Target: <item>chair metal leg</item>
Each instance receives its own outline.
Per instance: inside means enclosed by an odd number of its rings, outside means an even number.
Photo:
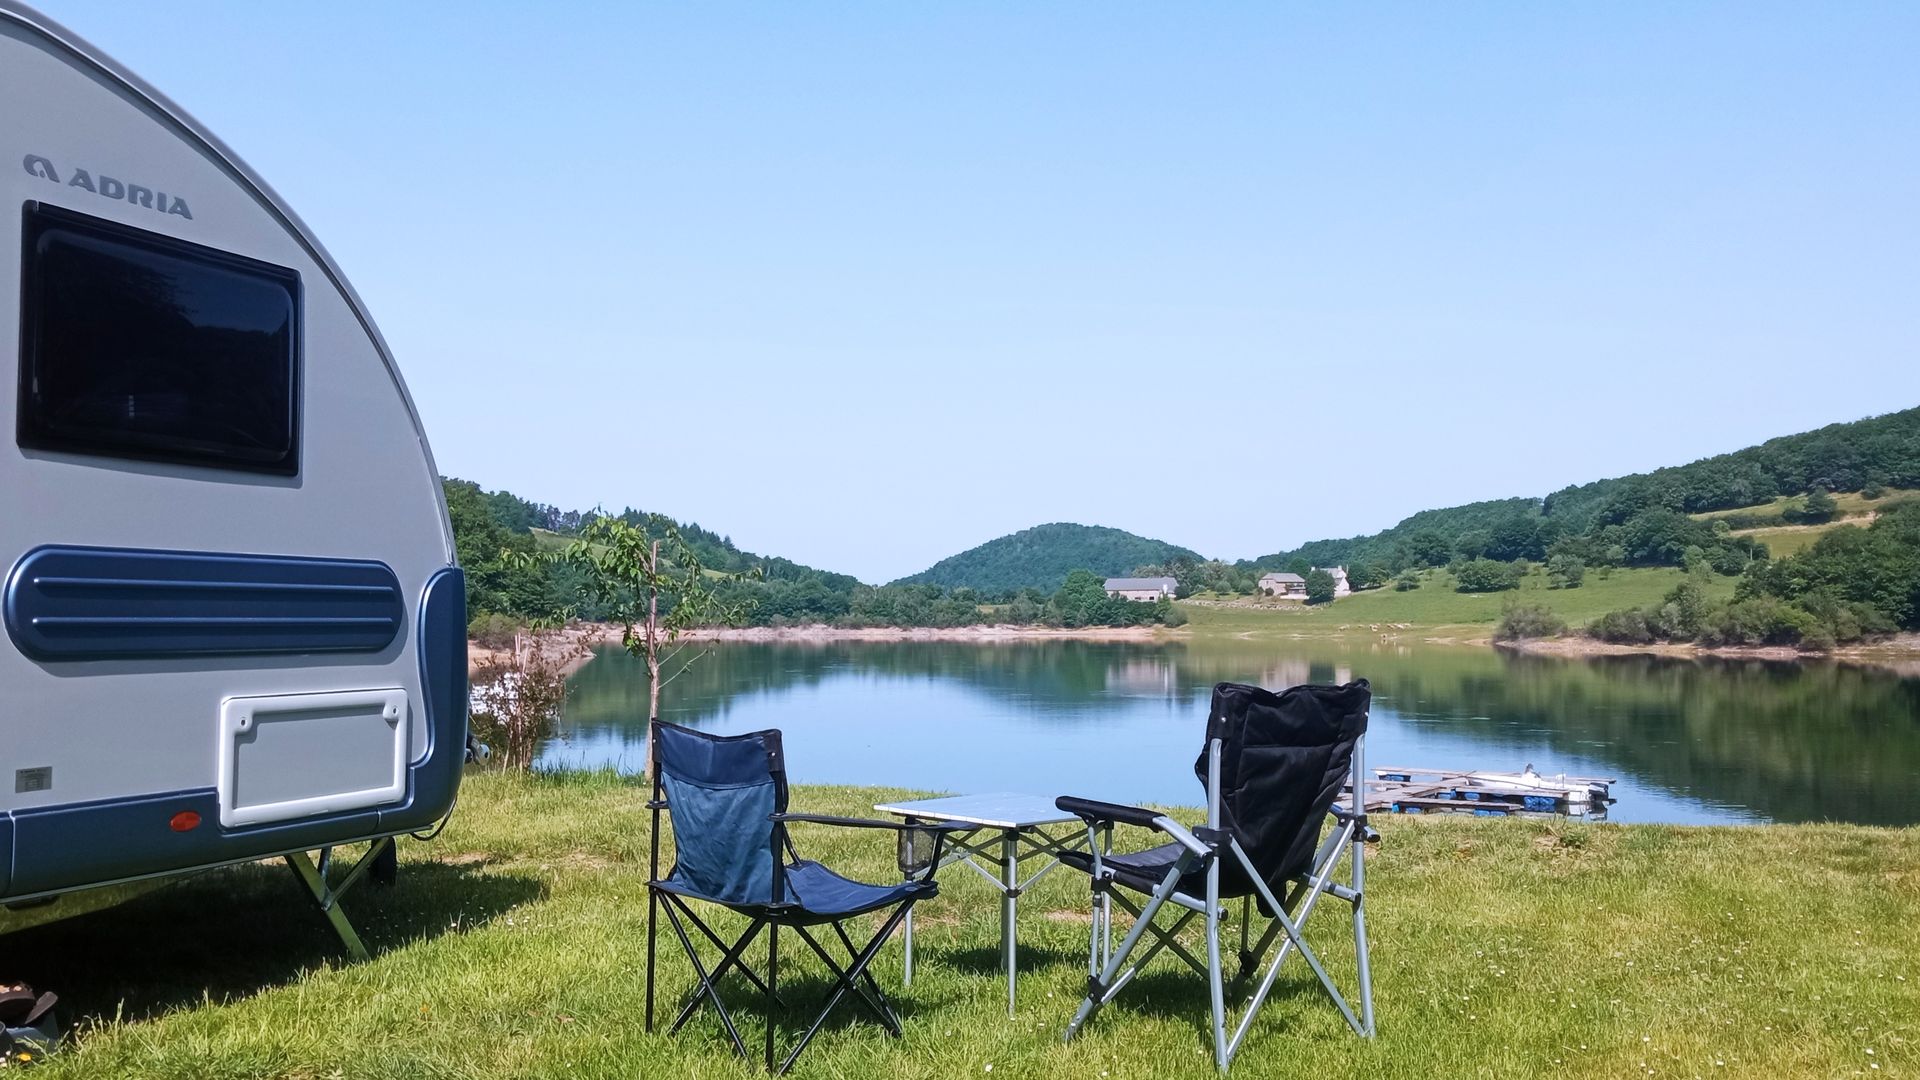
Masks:
[[[1221,907],[1219,896],[1220,861],[1216,858],[1208,866],[1206,926],[1207,960],[1206,974],[1209,984],[1213,1041],[1217,1067],[1224,1072],[1228,1066],[1226,1032],[1226,1012],[1220,946],[1220,929]]]
[[[845,974],[840,975],[832,994],[816,1019],[776,1071],[783,1074],[788,1071],[848,991],[857,988],[857,976],[862,973],[894,930],[898,927],[915,901],[909,900],[893,913],[864,949],[857,955]]]
[[[659,895],[653,888],[648,889],[648,901],[646,978],[645,1031],[649,1033],[653,1032],[655,1009],[656,929],[656,918],[659,901]]]
[[[1132,927],[1099,973],[1090,980],[1089,990],[1064,1033],[1063,1040],[1069,1042],[1092,1017],[1096,1011],[1114,996],[1140,970],[1137,962],[1122,975],[1120,968],[1152,924],[1152,918],[1176,889],[1178,881],[1189,865],[1192,858],[1183,854],[1136,916]]]
[[[697,919],[693,919],[695,926],[708,936],[717,946],[723,948],[722,958],[711,973],[711,980],[717,984],[731,968],[737,967],[751,984],[765,995],[771,996],[771,989],[745,965],[744,952],[752,941],[767,924],[755,921],[730,947],[723,946],[719,938]],[[669,1035],[677,1033],[694,1014],[705,999],[697,989],[687,1000],[668,1031]]]
[[[286,863],[309,892],[353,960],[363,962],[369,959],[368,952],[340,905],[340,899],[369,872],[378,858],[394,845],[393,838],[385,837],[375,841],[338,885],[329,883],[327,879],[331,864],[331,848],[323,849],[318,868],[304,850],[285,855]]]
[[[669,924],[682,944],[700,982],[696,992],[704,992],[712,1002],[725,1030],[737,1053],[744,1058],[748,1056],[748,1052],[733,1021],[704,965],[700,961],[698,955],[680,920],[680,914],[676,909],[676,901],[671,898],[663,898],[664,908]],[[685,913],[690,918],[696,918],[690,910]]]
[[[1353,927],[1355,942],[1357,971],[1363,1036],[1372,1037],[1375,1032],[1374,1008],[1371,990],[1370,961],[1365,922],[1364,879],[1364,835],[1356,834],[1351,854],[1351,885],[1354,895],[1352,902]]]
[[[765,1001],[765,1066],[770,1072],[773,1068],[776,1021],[774,1010],[777,1002],[778,946],[778,923],[769,926],[768,945],[768,974]]]

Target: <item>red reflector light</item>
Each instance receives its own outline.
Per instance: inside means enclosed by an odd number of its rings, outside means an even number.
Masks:
[[[197,828],[201,823],[201,815],[191,810],[185,810],[174,815],[170,820],[170,826],[173,831],[184,832]]]

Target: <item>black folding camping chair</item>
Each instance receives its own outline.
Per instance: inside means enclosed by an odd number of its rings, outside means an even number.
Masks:
[[[834,975],[833,987],[817,1017],[778,1068],[789,1069],[837,1005],[850,991],[895,1038],[901,1035],[899,1018],[866,967],[916,902],[938,894],[933,877],[941,858],[943,827],[787,812],[788,790],[779,730],[720,737],[657,721],[650,728],[655,764],[648,926],[646,1030],[653,1030],[656,914],[663,909],[699,980],[669,1030],[676,1033],[706,1001],[712,1004],[733,1047],[744,1058],[750,1054],[720,993],[720,980],[734,970],[764,996],[766,1008],[765,1063],[775,1070],[775,1007],[785,1007],[778,994],[779,930],[790,927]],[[875,885],[844,878],[816,862],[799,859],[787,826],[801,822],[934,834],[931,861],[922,873],[894,885]],[[697,900],[747,916],[749,925],[730,945],[690,905]],[[883,924],[862,949],[856,947],[845,926],[850,919],[889,909]],[[676,860],[664,879],[660,873],[661,811],[671,820]],[[765,979],[750,968],[745,951],[764,929],[768,937]],[[689,928],[720,951],[718,962],[709,967],[702,962]],[[845,950],[844,961],[829,951],[815,931],[824,925]]]
[[[1290,951],[1299,952],[1355,1032],[1367,1038],[1375,1031],[1363,902],[1364,844],[1375,839],[1360,802],[1355,808],[1335,805],[1344,784],[1364,792],[1364,740],[1370,700],[1369,684],[1363,679],[1343,686],[1299,686],[1278,694],[1250,686],[1222,682],[1214,689],[1205,745],[1194,768],[1207,790],[1207,824],[1191,830],[1152,810],[1068,797],[1057,799],[1058,808],[1083,818],[1091,835],[1115,822],[1151,828],[1171,837],[1170,843],[1132,854],[1101,854],[1097,842],[1061,858],[1091,875],[1094,909],[1087,994],[1065,1033],[1069,1040],[1162,949],[1174,953],[1209,979],[1215,1064],[1224,1072],[1238,1052]],[[1303,936],[1302,929],[1320,897],[1330,894],[1351,904],[1361,1010],[1357,1016]],[[1232,985],[1238,988],[1258,969],[1276,938],[1284,936],[1229,1038],[1219,931],[1228,899],[1241,899],[1240,951]],[[1193,918],[1205,919],[1206,958],[1202,961],[1175,937]],[[1112,906],[1118,904],[1135,922],[1117,950],[1111,949]],[[1249,946],[1251,907],[1254,902],[1269,922],[1255,945]],[[1350,855],[1350,882],[1337,884],[1332,877],[1343,853]],[[1182,912],[1169,928],[1153,920],[1169,904]],[[1156,940],[1129,964],[1129,960],[1148,932]],[[1330,814],[1335,825],[1322,842],[1322,823]],[[1137,906],[1128,892],[1146,896]]]

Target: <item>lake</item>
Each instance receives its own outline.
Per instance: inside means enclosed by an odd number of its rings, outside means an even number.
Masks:
[[[663,719],[717,733],[782,728],[792,782],[894,786],[946,792],[1024,791],[1197,806],[1203,794],[1192,772],[1213,684],[1226,679],[1276,687],[1369,678],[1375,694],[1368,743],[1369,764],[1568,773],[1618,778],[1610,821],[1714,823],[1837,821],[1882,825],[1920,824],[1920,681],[1842,665],[1620,657],[1577,660],[1512,655],[1486,648],[1329,640],[1203,640],[1163,644],[1047,640],[1004,643],[795,643],[722,645],[665,689]],[[562,732],[541,753],[542,766],[641,769],[645,759],[646,676],[642,664],[611,648],[577,673]]]

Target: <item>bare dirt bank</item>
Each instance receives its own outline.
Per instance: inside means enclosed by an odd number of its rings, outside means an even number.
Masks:
[[[850,628],[815,624],[801,626],[769,627],[709,628],[687,631],[680,636],[683,641],[759,643],[920,642],[996,643],[1032,640],[1064,640],[1142,642],[1146,643],[1182,640],[1188,636],[1184,630],[1163,627],[1089,628],[1069,629],[1006,624],[940,628],[924,627],[880,627]],[[581,624],[556,632],[565,635],[567,645],[590,647],[622,644],[623,628],[609,624]],[[491,649],[470,641],[469,646],[470,674],[483,659],[504,657],[509,650]],[[590,653],[570,662],[566,670],[570,673],[591,660]]]
[[[1920,676],[1920,634],[1908,633],[1869,644],[1849,646],[1825,652],[1804,651],[1790,646],[1734,646],[1710,647],[1687,643],[1657,643],[1645,645],[1613,644],[1582,636],[1491,643],[1497,648],[1522,654],[1573,657],[1628,655],[1654,655],[1687,658],[1705,657],[1786,661],[1828,661],[1881,668],[1906,677]]]

